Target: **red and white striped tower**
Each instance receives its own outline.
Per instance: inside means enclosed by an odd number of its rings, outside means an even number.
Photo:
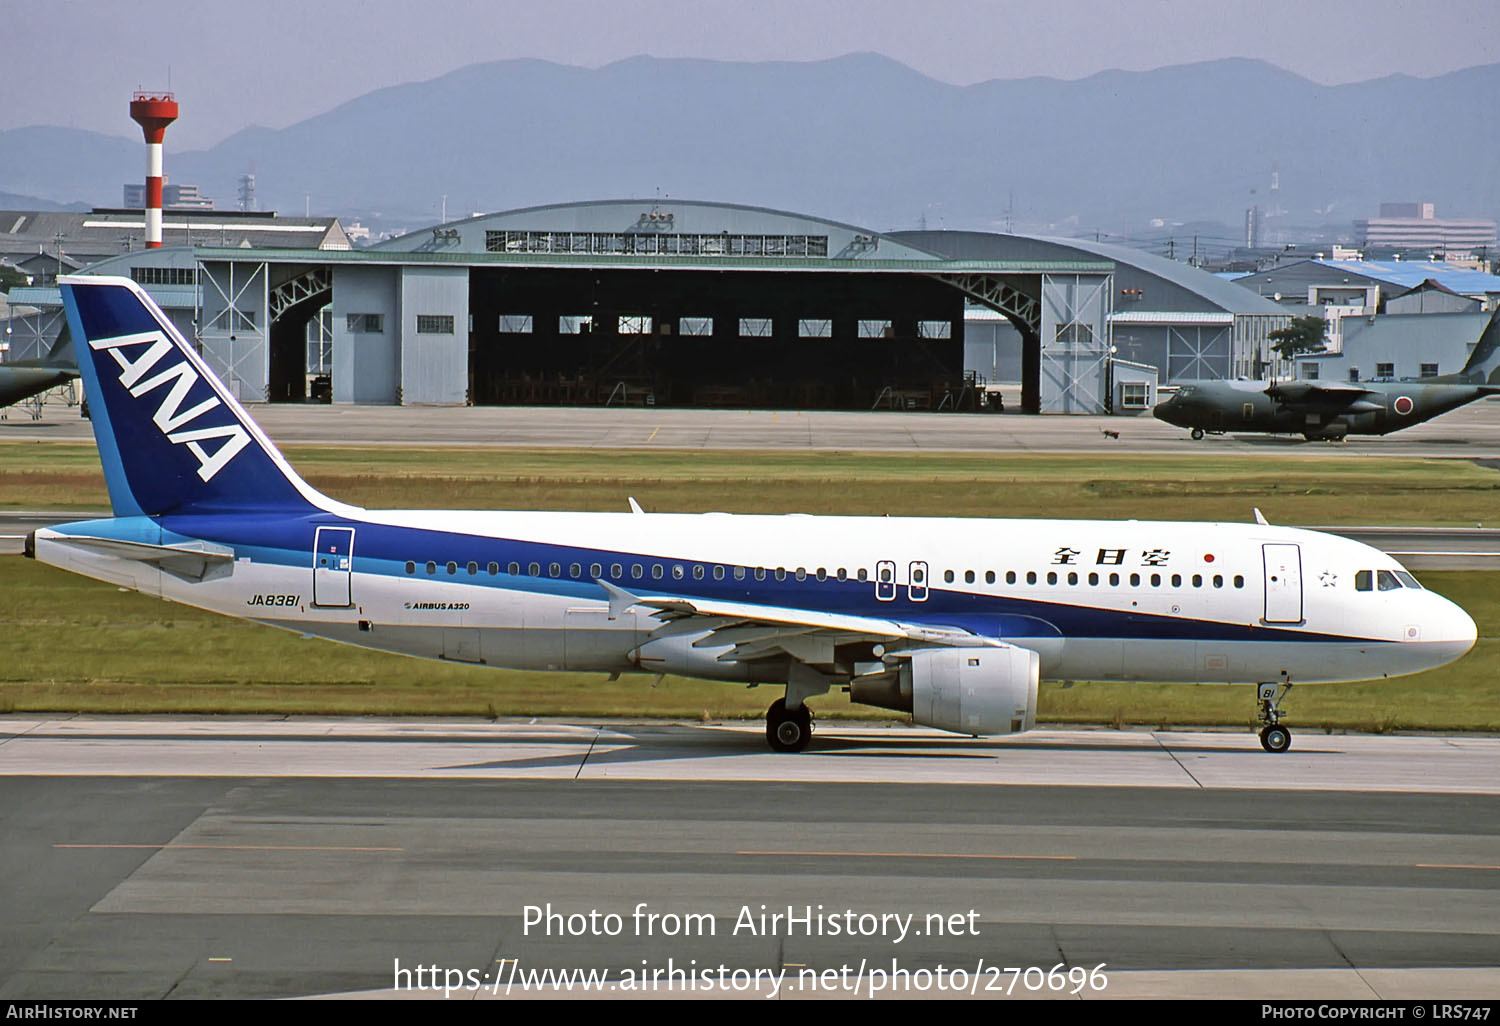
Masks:
[[[178,105],[171,93],[156,94],[136,92],[130,105],[130,117],[142,127],[148,153],[147,175],[145,185],[145,204],[146,248],[161,248],[162,242],[163,165],[162,146],[165,130],[178,116]]]

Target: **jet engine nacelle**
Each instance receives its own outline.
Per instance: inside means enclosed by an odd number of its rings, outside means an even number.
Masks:
[[[903,691],[909,686],[915,723],[968,735],[995,735],[1021,732],[1034,728],[1041,659],[1036,651],[1007,645],[998,647],[924,649],[912,653],[909,662],[900,670]]]

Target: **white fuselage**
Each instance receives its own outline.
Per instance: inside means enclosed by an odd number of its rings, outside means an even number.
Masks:
[[[1364,680],[1417,672],[1452,661],[1473,646],[1475,624],[1457,605],[1417,586],[1358,589],[1359,574],[1404,573],[1397,562],[1370,547],[1328,534],[1253,524],[859,517],[352,510],[242,533],[233,517],[82,522],[36,533],[36,557],[54,565],[198,607],[363,646],[434,658],[522,669],[673,672],[720,680],[757,679],[749,663],[719,659],[723,651],[665,644],[672,632],[650,608],[611,609],[602,579],[637,596],[680,596],[963,629],[1040,653],[1042,676],[1053,679],[1247,683],[1282,680],[1306,683]],[[233,561],[199,580],[68,542],[69,536],[97,536],[103,523],[120,535],[163,546],[202,543],[233,551]]]

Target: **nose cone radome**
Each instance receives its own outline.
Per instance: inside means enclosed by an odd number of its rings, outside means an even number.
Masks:
[[[1433,595],[1436,607],[1427,624],[1424,624],[1424,639],[1428,644],[1437,660],[1433,666],[1444,665],[1460,658],[1471,650],[1477,640],[1477,625],[1470,615],[1461,607],[1447,599]]]
[[[1154,417],[1168,423],[1179,426],[1179,412],[1181,408],[1178,399],[1174,398],[1155,406],[1152,411]]]

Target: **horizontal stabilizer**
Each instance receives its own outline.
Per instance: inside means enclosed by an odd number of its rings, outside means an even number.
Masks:
[[[107,538],[67,535],[55,535],[54,541],[116,558],[151,564],[185,581],[198,582],[220,578],[230,574],[235,556],[232,549],[206,542],[198,541],[166,546]]]

